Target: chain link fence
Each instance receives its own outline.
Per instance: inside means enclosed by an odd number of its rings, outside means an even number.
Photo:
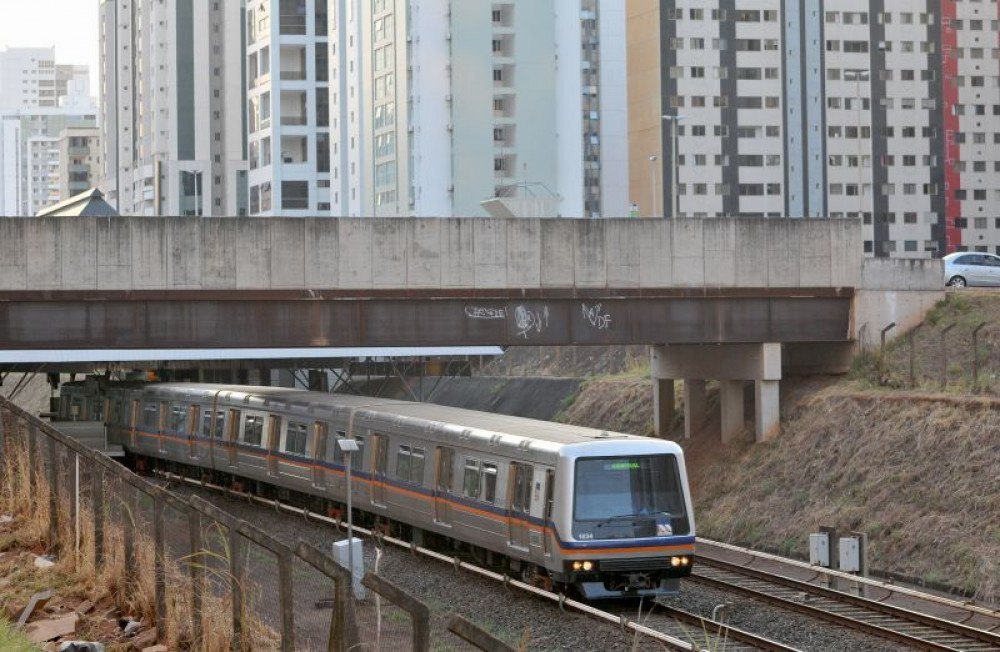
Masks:
[[[174,649],[219,650],[365,650],[431,650],[431,614],[429,608],[375,573],[366,573],[363,582],[367,595],[360,599],[351,592],[349,573],[324,553],[302,541],[290,547],[256,527],[234,517],[198,497],[182,498],[144,479],[0,397],[0,499],[6,509],[43,526],[48,553],[73,559],[75,571],[107,589],[121,613],[157,628],[157,639]],[[456,616],[434,648],[506,650],[510,647]]]

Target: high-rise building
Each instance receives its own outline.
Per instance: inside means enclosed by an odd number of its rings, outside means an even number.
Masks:
[[[493,197],[545,199],[553,215],[595,217],[628,215],[624,0],[451,1],[447,0],[251,0],[247,1],[250,187],[251,214],[367,216],[425,216],[486,215],[482,202]]]
[[[249,208],[252,215],[306,216],[330,214],[330,134],[328,42],[327,0],[250,0],[247,4],[247,73],[249,148]]]
[[[101,0],[100,15],[102,124],[102,187],[109,203],[126,215],[245,215],[247,193],[244,46],[245,15],[242,0],[208,2],[199,0]]]
[[[751,3],[722,0],[709,6],[702,0],[679,0],[668,7],[652,0],[629,0],[630,194],[645,216],[862,217],[866,253],[879,256],[932,256],[963,249],[1000,252],[1000,82],[1000,11],[997,0],[948,0],[910,5],[882,0],[756,0]]]
[[[58,201],[63,201],[97,186],[101,172],[100,159],[100,130],[95,127],[68,127],[60,133],[57,141],[58,153]]]
[[[78,69],[79,75],[84,79],[89,79],[86,67],[58,66],[62,71],[57,74],[54,47],[44,48],[8,48],[0,49],[0,111],[6,112],[22,109],[59,107],[59,98],[67,94],[66,80],[74,75],[67,75],[66,68]]]
[[[80,128],[97,128],[96,107],[82,108],[76,103],[76,108],[49,107],[2,112],[0,116],[0,169],[2,176],[0,183],[0,209],[5,216],[33,216],[40,210],[60,200],[61,166],[65,163],[60,154],[60,135],[65,131]]]

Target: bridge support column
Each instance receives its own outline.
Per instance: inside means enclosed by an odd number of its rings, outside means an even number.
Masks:
[[[707,420],[706,380],[684,378],[684,385],[685,434],[685,438],[690,439],[704,426]]]
[[[731,443],[744,429],[744,381],[738,380],[723,380],[719,382],[721,417],[721,435],[723,443]]]
[[[705,383],[707,379],[720,380],[721,428],[722,441],[729,442],[738,436],[744,425],[744,407],[743,388],[746,381],[755,382],[756,412],[755,423],[756,441],[766,441],[778,433],[780,422],[779,399],[779,382],[782,377],[782,345],[777,343],[753,344],[685,345],[651,346],[651,371],[656,384],[657,429],[665,417],[665,412],[661,407],[664,402],[660,395],[662,383],[684,378],[685,418],[685,435],[689,438],[706,424]]]
[[[654,379],[654,403],[653,407],[654,419],[654,434],[658,437],[668,438],[672,434],[671,429],[676,410],[675,403],[675,381],[671,379]]]
[[[763,442],[771,439],[777,435],[780,429],[779,380],[756,380],[755,385],[755,433],[757,442]]]

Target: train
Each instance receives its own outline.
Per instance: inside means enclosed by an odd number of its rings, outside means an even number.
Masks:
[[[64,416],[84,414],[105,422],[110,442],[122,444],[129,464],[141,470],[163,469],[298,503],[312,510],[343,516],[349,473],[352,481],[354,517],[422,543],[469,553],[482,563],[539,586],[577,592],[588,600],[657,596],[675,593],[694,563],[695,523],[682,448],[672,441],[423,403],[281,388],[183,383],[135,383],[103,386],[99,399],[83,384],[63,385]],[[358,450],[348,458],[338,440],[355,440]]]

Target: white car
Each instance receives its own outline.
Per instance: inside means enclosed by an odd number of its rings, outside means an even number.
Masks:
[[[956,252],[943,257],[945,285],[953,287],[980,286],[1000,286],[1000,256],[986,253],[970,252]]]

